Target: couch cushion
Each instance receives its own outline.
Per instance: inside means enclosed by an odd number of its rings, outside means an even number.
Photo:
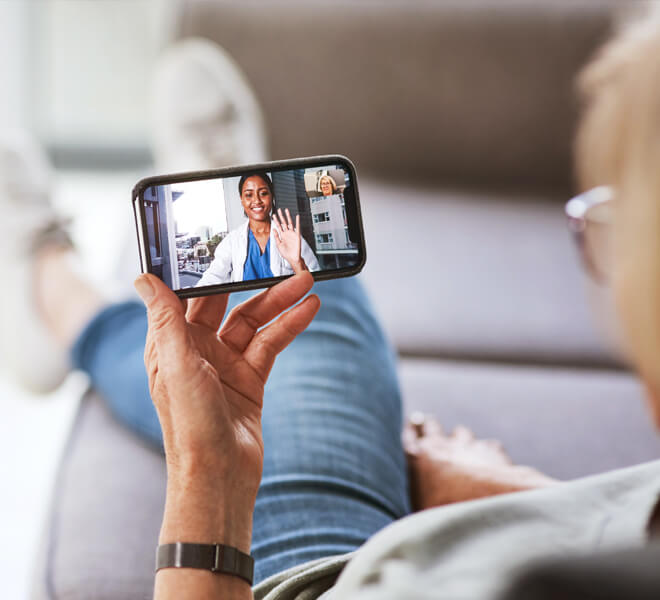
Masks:
[[[162,454],[146,445],[116,421],[96,394],[90,393],[83,400],[60,466],[45,543],[46,552],[38,566],[33,593],[35,600],[121,600],[152,599],[155,552],[164,506],[166,471]]]
[[[524,196],[478,192],[453,192],[444,188],[428,189],[389,185],[361,180],[360,187],[367,247],[367,261],[363,276],[375,305],[398,349],[405,354],[458,357],[477,359],[574,364],[612,364],[618,362],[595,329],[585,293],[585,279],[579,263],[579,257],[567,230],[562,209],[556,198],[533,195]]]
[[[437,415],[448,429],[462,422],[481,436],[500,438],[515,460],[538,467],[556,477],[569,478],[637,463],[660,455],[660,443],[645,417],[639,386],[633,377],[624,373],[590,370],[572,370],[540,367],[492,366],[436,360],[403,360],[400,370],[406,412],[416,409]],[[154,551],[162,516],[166,479],[163,455],[144,444],[115,421],[98,396],[90,393],[83,401],[60,468],[50,521],[42,546],[46,551],[37,564],[33,600],[132,600],[152,597]]]
[[[570,186],[571,169],[570,149],[576,109],[573,77],[609,31],[613,0],[574,0],[570,2],[406,0],[382,2],[322,2],[306,0],[243,1],[187,0],[184,7],[179,35],[208,37],[225,48],[245,72],[263,105],[274,159],[338,152],[353,158],[360,169],[384,176],[402,175],[472,182]]]
[[[532,465],[559,479],[571,479],[660,458],[660,437],[652,425],[646,409],[642,387],[633,375],[615,371],[493,365],[450,361],[413,359],[401,361],[400,370],[405,409],[408,413],[414,409],[438,416],[447,432],[460,423],[469,427],[480,437],[500,439],[516,463]]]

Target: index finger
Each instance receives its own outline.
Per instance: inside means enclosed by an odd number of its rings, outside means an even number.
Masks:
[[[244,355],[245,359],[265,382],[277,356],[284,349],[301,333],[305,330],[319,310],[320,302],[319,297],[313,294],[283,314],[272,323],[255,335],[245,351]]]
[[[190,299],[188,303],[186,314],[186,318],[188,322],[202,325],[212,329],[217,332],[224,316],[226,310],[229,294],[219,294],[210,296]]]
[[[219,337],[226,343],[241,353],[245,350],[259,328],[268,323],[285,310],[300,300],[311,288],[314,281],[312,276],[307,270],[285,280],[244,302],[231,311],[219,333]]]

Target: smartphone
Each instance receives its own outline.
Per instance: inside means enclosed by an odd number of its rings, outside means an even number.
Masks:
[[[140,180],[134,188],[132,196],[139,246],[142,272],[154,274],[181,297],[190,297],[267,287],[303,269],[309,270],[317,281],[354,275],[361,271],[366,261],[366,251],[355,168],[349,159],[340,155],[328,155],[244,166],[150,177]]]

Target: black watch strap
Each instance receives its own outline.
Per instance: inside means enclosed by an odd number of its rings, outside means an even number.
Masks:
[[[254,559],[249,555],[244,553],[233,547],[220,544],[202,544],[177,542],[158,546],[156,560],[156,571],[165,568],[189,568],[209,570],[215,573],[235,575],[245,580],[251,585],[253,581]]]

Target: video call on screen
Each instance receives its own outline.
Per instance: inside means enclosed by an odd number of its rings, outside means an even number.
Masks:
[[[246,172],[242,175],[145,187],[142,197],[146,241],[152,273],[161,278],[171,289],[176,290],[291,275],[302,265],[309,271],[325,271],[357,266],[359,259],[358,239],[351,239],[351,225],[346,203],[352,201],[350,174],[341,165],[297,169]]]

